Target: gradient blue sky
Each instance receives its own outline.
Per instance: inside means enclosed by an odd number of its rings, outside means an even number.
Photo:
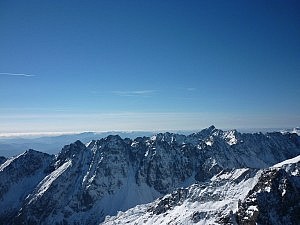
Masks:
[[[0,7],[0,133],[21,132],[135,130],[182,130],[199,129],[214,124],[219,128],[280,127],[300,126],[300,1],[161,1],[68,1],[60,0],[38,1],[20,1],[2,0]]]

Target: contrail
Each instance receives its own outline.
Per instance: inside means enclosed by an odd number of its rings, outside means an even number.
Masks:
[[[134,91],[112,91],[112,93],[120,96],[133,96],[131,97],[145,96],[150,95],[158,91],[156,90],[136,90]]]
[[[31,74],[17,73],[0,73],[0,75],[13,76],[29,77],[34,77],[37,75]]]

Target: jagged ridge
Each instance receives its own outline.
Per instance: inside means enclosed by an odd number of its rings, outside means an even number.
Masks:
[[[234,130],[230,131],[221,131],[212,126],[199,132],[188,136],[170,133],[161,133],[151,137],[142,137],[132,140],[127,138],[123,139],[115,134],[99,140],[90,142],[87,147],[79,141],[64,147],[56,157],[45,155],[49,160],[45,169],[43,167],[43,176],[34,186],[27,189],[28,196],[23,196],[11,214],[4,213],[0,215],[11,224],[92,224],[96,224],[104,220],[106,215],[114,215],[120,210],[124,211],[139,204],[150,202],[160,196],[169,193],[179,187],[186,187],[196,182],[204,182],[225,169],[241,168],[246,167],[257,169],[264,168],[300,154],[300,140],[297,134],[270,133],[265,135],[261,133],[253,134],[242,134]],[[4,170],[0,172],[9,179],[11,175]],[[15,164],[15,159],[9,159],[11,165]],[[3,197],[8,193],[3,188]]]

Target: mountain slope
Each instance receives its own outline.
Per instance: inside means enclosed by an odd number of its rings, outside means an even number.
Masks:
[[[33,150],[29,150],[21,154],[12,158],[6,160],[0,167],[0,219],[3,223],[7,221],[16,214],[26,197],[41,180],[43,179],[47,172],[46,171],[49,164],[54,157],[50,155],[43,153],[37,152]]]
[[[178,224],[281,224],[299,224],[300,220],[300,179],[299,174],[294,173],[298,170],[300,165],[299,156],[284,168],[289,168],[286,172],[283,167],[273,167],[269,169],[260,170],[254,169],[234,169],[230,171],[224,171],[214,176],[207,182],[202,182],[192,185],[187,188],[181,188],[159,199],[152,203],[137,206],[125,212],[119,212],[117,216],[107,217],[105,221],[102,225],[133,224],[157,225]]]
[[[221,131],[212,126],[199,132],[188,136],[170,133],[160,133],[151,137],[140,137],[133,140],[128,138],[123,139],[117,135],[111,135],[96,141],[90,141],[87,147],[79,141],[65,146],[59,154],[55,156],[45,155],[45,164],[37,166],[41,171],[38,176],[33,172],[26,176],[31,177],[39,177],[26,190],[10,214],[3,212],[2,217],[9,224],[97,224],[103,221],[107,215],[116,215],[119,210],[125,211],[137,205],[148,203],[179,188],[187,188],[187,196],[194,191],[200,195],[203,191],[205,196],[209,195],[216,196],[210,200],[214,202],[220,193],[214,194],[213,186],[219,186],[220,192],[229,193],[231,179],[220,180],[220,176],[233,176],[236,183],[236,192],[248,185],[252,186],[256,184],[252,179],[256,178],[259,169],[266,168],[282,161],[300,154],[300,139],[298,135],[289,133],[247,134],[242,134],[234,130],[230,131]],[[220,205],[216,204],[215,208],[221,206],[224,212],[229,212],[237,207],[220,199]],[[7,210],[11,207],[3,202],[3,209]],[[13,173],[18,174],[20,168],[14,168]],[[0,174],[7,176],[7,172],[3,170]],[[195,220],[202,215],[195,213]],[[13,159],[8,159],[1,167],[6,164]],[[7,197],[7,192],[3,192],[3,198]],[[244,199],[247,193],[241,193]],[[239,197],[232,194],[231,198]],[[0,180],[0,185],[6,184]],[[24,168],[28,165],[24,163]]]

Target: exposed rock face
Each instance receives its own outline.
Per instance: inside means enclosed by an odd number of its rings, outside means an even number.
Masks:
[[[7,224],[96,224],[102,222],[107,215],[116,215],[117,211],[124,211],[139,204],[148,203],[168,193],[175,192],[162,198],[160,203],[149,208],[147,212],[159,215],[166,213],[188,199],[193,199],[194,202],[209,200],[216,201],[223,196],[219,193],[214,193],[214,185],[229,191],[228,181],[237,184],[251,180],[259,169],[266,168],[284,160],[300,154],[300,138],[295,134],[288,133],[250,134],[242,134],[235,131],[221,131],[212,126],[199,132],[188,136],[170,133],[161,133],[151,137],[142,137],[132,140],[127,138],[123,139],[116,135],[112,135],[96,141],[91,141],[87,147],[79,141],[64,147],[60,153],[55,157],[32,150],[17,157],[7,160],[1,165],[0,176],[8,178],[0,180],[0,198],[9,200],[1,202],[3,206],[0,215]],[[12,199],[7,193],[11,190],[18,189],[17,180],[21,177],[36,179],[15,199],[16,204],[12,207],[6,202]],[[219,213],[221,213],[220,221],[233,221],[234,214],[231,207],[222,204]],[[206,217],[214,217],[214,212],[204,212],[195,210],[189,217],[196,223]],[[242,173],[238,176],[234,175],[234,179],[220,178],[222,174]],[[18,163],[18,167],[12,167],[10,172],[7,165],[14,165],[19,159],[26,158]],[[290,170],[296,171],[297,167],[289,166]],[[6,187],[7,180],[11,180],[10,185]],[[251,169],[232,170],[247,167]],[[180,187],[188,187],[188,189],[182,189],[176,190]],[[221,210],[228,213],[224,216]]]
[[[8,159],[0,166],[0,219],[1,223],[5,224],[9,224],[9,222],[16,214],[22,205],[25,200],[26,196],[31,193],[34,188],[38,185],[47,173],[47,169],[54,156],[32,150],[29,150],[18,156]]]
[[[299,224],[300,220],[300,176],[291,176],[282,169],[278,170],[273,169],[263,173],[255,187],[251,190],[244,201],[239,207],[237,214],[238,224],[254,224]]]

